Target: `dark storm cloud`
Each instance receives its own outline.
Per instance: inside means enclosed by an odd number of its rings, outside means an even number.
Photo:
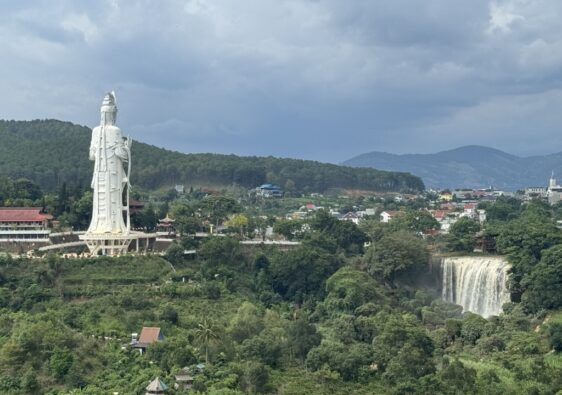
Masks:
[[[99,102],[105,90],[117,90],[121,127],[136,139],[187,152],[203,151],[301,157],[337,162],[364,151],[427,152],[467,144],[485,144],[522,154],[562,151],[562,135],[559,131],[562,118],[562,32],[559,28],[562,3],[524,0],[452,2],[448,0],[340,1],[336,0],[154,1],[119,1],[81,2],[56,0],[23,2],[9,1],[0,2],[0,80],[3,119],[58,118],[92,126],[97,122]]]

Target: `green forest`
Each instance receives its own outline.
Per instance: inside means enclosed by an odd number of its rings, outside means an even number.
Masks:
[[[562,383],[562,234],[555,224],[562,211],[537,201],[524,205],[514,199],[502,199],[485,205],[490,217],[484,231],[497,240],[498,253],[508,257],[513,266],[509,285],[512,297],[501,315],[485,319],[473,313],[462,314],[460,306],[444,302],[426,280],[431,276],[427,262],[432,253],[467,254],[481,226],[470,220],[459,221],[447,236],[421,239],[418,230],[436,226],[432,217],[406,206],[402,217],[385,225],[373,217],[358,224],[337,220],[322,210],[306,221],[306,231],[295,232],[284,220],[274,223],[278,230],[303,243],[289,252],[266,246],[247,248],[239,242],[243,232],[201,240],[187,236],[170,247],[164,256],[128,256],[119,258],[67,259],[52,255],[39,259],[0,257],[0,392],[4,394],[143,394],[148,383],[157,376],[170,386],[168,394],[205,394],[220,395],[253,394],[451,394],[561,394]],[[144,355],[130,348],[131,333],[139,333],[143,326],[160,326],[165,340],[150,345]],[[218,203],[226,198],[218,197],[213,201],[201,200],[197,205],[210,219],[243,209],[239,206]],[[189,366],[195,380],[189,392],[173,389],[174,374]],[[188,202],[176,202],[170,209],[186,228],[193,215]],[[197,257],[183,256],[185,248],[197,248]]]
[[[132,150],[133,163],[131,181],[134,186],[146,190],[154,190],[180,184],[188,186],[226,186],[234,184],[251,189],[266,182],[277,184],[289,192],[324,192],[334,189],[357,189],[375,191],[417,192],[425,189],[421,179],[410,174],[340,166],[312,161],[269,157],[241,157],[234,155],[204,154],[182,154],[135,141]],[[33,181],[46,191],[56,191],[65,183],[69,186],[89,186],[93,166],[87,156],[92,132],[89,128],[55,120],[35,120],[31,121],[0,121],[0,174],[13,179],[25,178]]]

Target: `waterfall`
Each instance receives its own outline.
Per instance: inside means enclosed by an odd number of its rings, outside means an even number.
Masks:
[[[501,313],[503,304],[510,301],[510,296],[506,286],[508,264],[504,258],[500,257],[447,257],[442,259],[441,264],[442,286],[442,299],[462,306],[464,311],[469,311],[487,317]]]

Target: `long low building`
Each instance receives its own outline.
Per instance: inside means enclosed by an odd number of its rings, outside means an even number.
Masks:
[[[51,215],[41,213],[41,208],[15,207],[8,207],[6,208],[0,208],[0,242],[49,242],[50,228]]]

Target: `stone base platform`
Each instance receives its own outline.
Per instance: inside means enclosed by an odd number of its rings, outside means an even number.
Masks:
[[[97,256],[101,255],[108,256],[118,256],[123,255],[130,251],[140,253],[146,253],[158,235],[149,233],[137,232],[132,231],[128,233],[102,233],[100,234],[88,233],[79,236],[79,239],[85,242],[89,249],[91,256]]]

